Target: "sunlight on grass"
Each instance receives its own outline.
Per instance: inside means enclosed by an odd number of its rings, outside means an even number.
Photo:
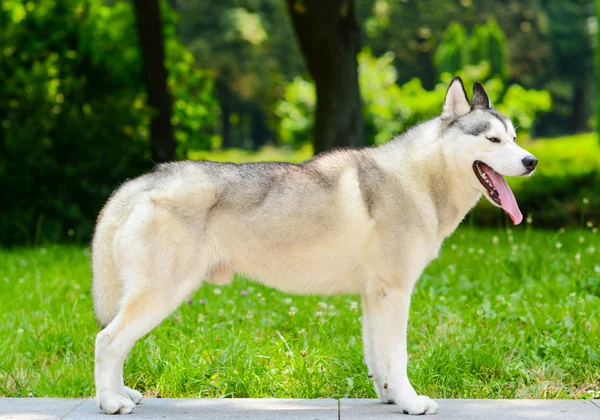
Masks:
[[[409,329],[409,376],[418,391],[435,397],[486,398],[587,398],[599,395],[600,371],[600,247],[597,230],[546,232],[527,227],[504,231],[461,229],[445,243],[439,258],[430,265],[415,289]],[[359,297],[354,295],[326,297],[288,295],[239,278],[229,287],[202,286],[182,307],[136,345],[125,366],[125,382],[150,396],[175,397],[375,397],[362,359]],[[93,319],[88,250],[80,247],[53,246],[39,249],[0,251],[0,303],[0,395],[69,397],[93,395],[93,346],[98,327]]]

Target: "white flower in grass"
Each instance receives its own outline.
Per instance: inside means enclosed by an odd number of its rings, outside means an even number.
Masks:
[[[561,249],[563,245],[561,242],[557,241],[555,245],[555,246],[557,249]]]
[[[494,236],[493,235],[492,240],[493,245],[497,245],[499,243],[499,239],[498,236]]]
[[[593,227],[593,223],[592,221],[588,221],[586,224],[586,225],[588,228],[592,228]]]
[[[579,253],[575,254],[575,259],[577,264],[580,264],[581,260],[581,255],[582,254]]]
[[[320,309],[326,309],[328,308],[328,304],[325,302],[319,302],[318,305]]]
[[[509,243],[512,243],[514,241],[514,237],[511,235],[509,235],[508,238]]]
[[[598,233],[596,232],[598,231],[596,227],[595,227],[592,229],[592,233],[594,234]]]
[[[481,247],[478,251],[479,254],[482,255],[485,253],[484,249],[481,249]]]
[[[600,273],[600,265],[595,265],[594,267],[594,271],[597,273]]]
[[[587,251],[588,253],[593,254],[595,253],[596,249],[596,248],[592,246],[588,248]]]
[[[562,226],[559,230],[559,233],[564,233],[565,232],[565,228],[563,227]]]
[[[468,253],[473,253],[474,252],[474,248],[470,247],[468,249]]]
[[[295,314],[296,314],[298,310],[297,307],[291,306],[288,315],[291,317],[295,316]]]
[[[584,243],[585,241],[585,237],[581,236],[579,238],[579,243]]]
[[[358,311],[358,302],[356,301],[350,301],[350,310],[355,311],[355,312]]]
[[[292,299],[289,297],[287,298],[285,298],[284,301],[285,304],[290,305],[292,303]]]
[[[321,318],[323,317],[323,313],[322,311],[318,311],[315,313],[315,317],[317,318]]]
[[[589,198],[585,197],[584,197],[582,201],[583,201],[583,204],[589,204]]]
[[[451,244],[451,249],[454,251],[458,250],[457,249],[457,245],[455,244]]]
[[[215,288],[213,291],[214,294],[216,295],[220,295],[222,294],[222,290],[219,288]]]
[[[533,220],[531,216],[528,216],[526,219],[526,223],[528,224],[532,224]]]

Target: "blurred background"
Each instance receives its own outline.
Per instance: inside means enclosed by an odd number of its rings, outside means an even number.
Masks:
[[[597,134],[597,90],[595,49],[599,30],[594,0],[218,0],[134,0],[3,0],[0,4],[0,246],[89,241],[97,213],[117,185],[152,168],[155,163],[168,160],[203,159],[240,162],[264,160],[300,161],[332,147],[381,144],[419,121],[439,115],[448,81],[459,74],[470,88],[475,80],[483,82],[496,108],[509,115],[518,127],[519,140],[541,160],[534,178],[510,180],[528,224],[545,228],[596,226],[600,220],[600,146]],[[468,217],[468,224],[504,227],[507,216],[483,202]]]

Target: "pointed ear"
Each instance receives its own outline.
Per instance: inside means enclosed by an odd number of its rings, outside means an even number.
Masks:
[[[450,120],[465,115],[470,112],[471,109],[461,77],[455,77],[451,82],[445,97],[443,108],[441,116],[442,120]]]
[[[493,107],[487,93],[484,88],[482,84],[476,81],[473,88],[473,94],[471,102],[472,104],[472,109],[476,108],[487,109]]]

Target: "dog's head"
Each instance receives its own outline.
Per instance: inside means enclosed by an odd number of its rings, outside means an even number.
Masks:
[[[516,144],[516,132],[511,120],[493,108],[486,91],[480,83],[475,83],[471,103],[468,99],[461,79],[457,76],[451,83],[446,95],[441,116],[443,141],[452,142],[451,152],[452,158],[473,187],[481,191],[492,204],[502,208],[508,213],[515,224],[519,224],[523,217],[512,192],[503,176],[527,176],[533,173],[537,164],[537,158]]]

